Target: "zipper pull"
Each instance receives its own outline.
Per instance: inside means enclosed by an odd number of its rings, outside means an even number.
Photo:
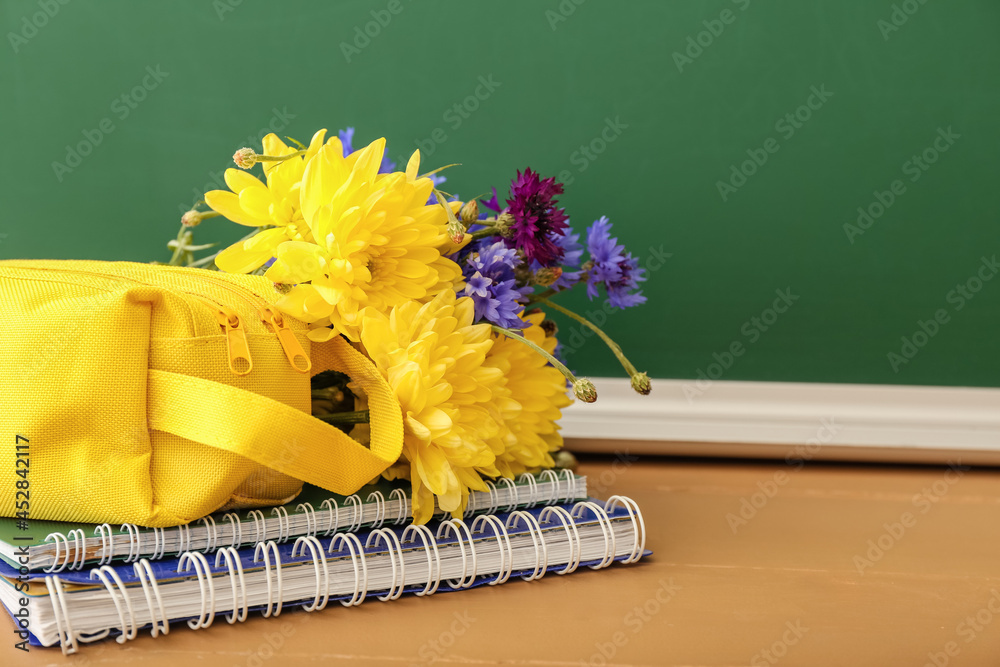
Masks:
[[[238,375],[247,375],[252,370],[253,364],[250,354],[245,330],[237,313],[229,309],[220,308],[217,314],[217,318],[220,324],[226,332],[229,358],[229,366],[232,372]]]
[[[265,307],[260,310],[262,320],[273,328],[286,355],[293,368],[302,373],[308,373],[311,369],[311,361],[292,330],[285,324],[281,314],[269,307]]]

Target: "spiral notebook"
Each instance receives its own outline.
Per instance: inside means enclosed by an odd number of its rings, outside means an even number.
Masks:
[[[645,554],[645,529],[640,508],[628,497],[612,496],[605,504],[595,500],[476,517],[470,523],[450,518],[429,526],[383,527],[360,533],[338,533],[328,539],[306,534],[290,542],[288,535],[261,543],[251,549],[219,548],[213,559],[200,552],[184,552],[180,558],[92,568],[89,572],[37,573],[19,576],[16,568],[0,563],[0,598],[12,617],[27,619],[24,639],[35,645],[60,646],[66,654],[77,651],[79,645],[117,635],[119,643],[135,638],[140,630],[149,629],[153,637],[170,632],[170,623],[184,620],[191,629],[209,628],[215,620],[231,623],[244,621],[251,611],[270,618],[293,606],[309,612],[320,610],[333,600],[349,608],[373,597],[389,602],[408,592],[420,596],[506,582],[514,576],[532,582],[551,572],[568,575],[582,565],[599,570],[616,561],[633,564]]]
[[[143,557],[156,560],[171,554],[178,555],[186,551],[213,551],[221,546],[239,547],[262,543],[273,538],[288,538],[308,534],[329,535],[338,530],[357,531],[364,527],[376,528],[387,522],[399,525],[410,520],[411,507],[409,482],[381,480],[349,496],[340,496],[310,485],[291,503],[272,508],[215,513],[190,524],[157,530],[126,523],[117,529],[107,525],[30,520],[21,528],[22,522],[12,518],[0,518],[0,558],[12,565],[57,572],[69,569],[80,569],[91,563],[102,565],[115,561],[133,562]],[[523,474],[515,481],[503,479],[487,483],[489,492],[471,492],[466,515],[572,501],[587,498],[586,478],[565,470],[545,470],[537,475]],[[443,512],[436,507],[435,516],[444,516]]]

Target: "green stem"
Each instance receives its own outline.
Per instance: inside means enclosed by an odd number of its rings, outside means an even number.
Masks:
[[[553,302],[541,295],[540,295],[532,301],[545,304],[557,311],[575,320],[593,331],[604,341],[614,354],[627,372],[630,378],[636,375],[638,372],[634,366],[625,356],[620,346],[598,327],[583,316],[577,314]]]
[[[561,362],[552,355],[522,335],[512,330],[501,327],[497,325],[492,325],[492,330],[527,346],[539,354],[546,358],[549,363],[562,372],[571,383],[576,384],[577,380],[576,376]]]
[[[333,425],[340,424],[349,424],[370,423],[370,410],[363,410],[358,411],[334,413],[317,417],[320,420]]]
[[[189,228],[183,225],[182,224],[180,230],[176,239],[177,243],[177,247],[175,247],[173,254],[168,264],[171,265],[181,265],[180,260],[183,255],[183,240],[185,233]]]
[[[256,155],[256,161],[261,162],[281,162],[298,156],[303,155],[308,151],[304,150],[298,150],[288,155],[282,156],[278,156]]]
[[[559,292],[554,289],[547,289],[547,290],[536,295],[529,296],[527,302],[529,305],[535,303],[553,296]]]
[[[476,232],[471,235],[473,241],[488,237],[495,236],[499,234],[499,230],[495,227],[489,227],[487,228]]]

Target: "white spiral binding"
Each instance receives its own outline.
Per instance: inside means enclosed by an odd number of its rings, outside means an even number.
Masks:
[[[366,558],[362,544],[354,533],[337,533],[331,540],[328,551],[329,555],[335,553],[338,540],[347,544],[355,574],[355,588],[352,598],[348,601],[340,601],[343,606],[356,606],[361,604],[367,595],[368,577]],[[360,559],[360,571],[358,565]]]
[[[151,560],[158,560],[163,557],[165,550],[165,539],[163,529],[156,528],[152,528],[153,534],[153,550],[150,556]],[[141,555],[141,553],[137,553],[137,560]]]
[[[119,532],[127,531],[129,538],[129,552],[124,560],[127,564],[138,560],[140,556],[141,546],[141,533],[135,524],[125,523],[120,527]]]
[[[552,469],[548,469],[541,472],[539,476],[540,478],[549,482],[554,485],[554,492],[546,503],[547,506],[551,506],[559,503],[561,499],[560,490],[561,487],[558,475]]]
[[[494,579],[490,581],[488,585],[493,585],[505,583],[512,573],[514,565],[514,555],[509,535],[503,523],[495,516],[491,514],[477,516],[472,525],[472,535],[485,533],[485,525],[489,524],[492,528],[496,537],[500,559],[500,567]]]
[[[308,547],[313,560],[316,578],[316,588],[315,597],[312,603],[308,605],[303,604],[303,609],[307,612],[325,609],[329,598],[329,583],[330,579],[327,562],[322,546],[318,539],[311,535],[297,538],[293,546],[291,554],[292,558],[299,556],[304,550],[299,547]],[[320,570],[322,566],[322,579]]]
[[[243,543],[242,528],[242,524],[237,513],[226,513],[223,518],[223,521],[227,521],[231,523],[232,527],[232,535],[230,547],[233,548],[239,549]]]
[[[573,500],[575,496],[574,489],[573,491],[576,482],[576,478],[572,470],[565,468],[561,472],[566,479],[567,487],[567,492],[564,500],[568,501]]]
[[[402,537],[402,545],[417,542],[412,538],[408,539],[409,535],[414,534],[419,536],[423,544],[423,548],[428,562],[428,572],[427,579],[424,589],[415,594],[420,597],[435,593],[440,585],[441,577],[441,560],[434,534],[424,525],[411,524],[404,529]]]
[[[209,515],[198,520],[198,522],[204,524],[206,531],[206,546],[204,550],[205,553],[212,553],[218,548],[218,531],[216,523],[213,517]]]
[[[109,566],[105,565],[90,571],[90,579],[99,578],[108,591],[119,617],[122,634],[115,639],[119,643],[123,643],[136,637],[138,630],[129,595],[126,587],[115,570]],[[128,616],[127,622],[119,598],[119,593],[124,603]],[[106,629],[100,637],[93,636],[93,639],[103,638],[110,632]],[[109,575],[114,581],[114,586],[108,579]]]
[[[221,559],[225,559],[232,589],[233,603],[233,611],[227,615],[226,619],[229,624],[245,621],[248,615],[247,589],[242,564],[239,553],[234,547],[223,547],[216,553],[215,567],[219,567]],[[242,597],[242,609],[239,604],[240,596]],[[238,594],[237,583],[239,590]]]
[[[283,602],[282,564],[279,551],[275,542],[269,541],[264,543],[258,543],[255,548],[253,562],[257,564],[260,555],[263,550],[263,560],[265,567],[265,574],[267,581],[268,602],[266,610],[263,614],[264,617],[277,616],[281,613]],[[269,553],[274,553],[277,588],[277,602],[276,609],[274,609],[274,593],[271,574],[272,566]]]
[[[570,553],[569,559],[566,565],[561,571],[557,571],[556,574],[563,575],[574,572],[579,565],[581,556],[581,543],[575,520],[566,510],[558,506],[544,507],[539,516],[539,524],[549,524],[548,517],[554,514],[560,521],[567,535],[567,542]]]
[[[318,525],[315,510],[310,502],[298,503],[295,510],[301,510],[301,514],[305,515],[306,529],[305,536],[314,536],[318,531]]]
[[[388,590],[384,596],[377,596],[380,601],[396,600],[402,595],[405,585],[405,564],[399,539],[393,531],[385,528],[379,528],[371,531],[365,544],[365,548],[371,548],[378,544],[380,538],[385,542],[392,573],[392,580]],[[396,561],[398,556],[399,563],[398,572]]]
[[[510,502],[503,511],[509,512],[515,509],[519,503],[519,494],[517,485],[511,480],[505,477],[500,477],[497,482],[503,483],[509,490]]]
[[[179,557],[186,551],[190,551],[192,546],[192,541],[190,527],[187,523],[176,527],[178,534],[178,547],[176,556]]]
[[[141,585],[150,611],[151,623],[151,634],[155,639],[161,631],[164,635],[169,634],[169,626],[170,620],[165,611],[162,598],[160,594],[157,581],[148,560],[144,558],[133,565],[133,570]],[[158,624],[156,612],[158,608],[160,617]],[[154,598],[157,606],[152,605]]]
[[[352,518],[350,526],[345,530],[352,533],[361,528],[363,521],[363,505],[359,496],[353,494],[345,499],[345,505],[349,502],[353,508]]]
[[[177,568],[178,575],[193,568],[198,580],[199,590],[201,594],[201,604],[200,615],[197,620],[188,620],[188,626],[192,629],[208,628],[214,622],[216,601],[214,587],[214,578],[209,565],[202,552],[184,552],[179,561]]]
[[[607,513],[603,508],[593,502],[587,501],[582,501],[575,504],[570,512],[573,517],[578,519],[583,517],[584,510],[589,510],[598,519],[604,539],[605,552],[598,564],[587,566],[593,569],[599,569],[607,567],[614,561],[616,553],[616,547],[614,530]]]
[[[55,547],[55,552],[52,565],[44,571],[47,573],[60,572],[69,567],[70,571],[82,569],[85,558],[84,548],[86,537],[81,529],[74,529],[65,534],[58,532],[51,533],[45,538],[45,542],[52,541]],[[65,556],[60,566],[61,548],[65,549]],[[73,538],[74,546],[71,551],[69,544],[69,538]]]
[[[101,540],[101,544],[100,551],[102,556],[97,565],[100,566],[110,563],[112,561],[114,553],[114,541],[113,530],[109,524],[105,523],[95,527],[94,532],[95,536],[99,536]]]
[[[537,492],[537,484],[534,476],[529,473],[524,473],[520,476],[519,476],[517,481],[522,482],[526,482],[528,486],[528,491],[529,497],[525,507],[529,509],[535,507],[538,501]]]
[[[59,644],[64,655],[70,655],[78,651],[77,637],[71,626],[68,610],[60,577],[56,574],[45,578],[45,582],[53,609],[53,614],[56,624]],[[105,631],[104,636],[107,636],[109,631]]]
[[[339,527],[339,506],[335,499],[330,498],[325,500],[321,503],[321,508],[325,508],[329,516],[329,522],[327,530],[323,534],[324,536],[328,536],[335,532]]]
[[[473,584],[477,576],[478,566],[477,554],[472,534],[467,524],[459,519],[451,519],[440,522],[435,538],[439,541],[454,529],[458,546],[460,547],[462,556],[462,573],[459,579],[448,580],[448,585],[455,589],[467,588]],[[468,571],[468,561],[460,529],[464,530],[467,537],[471,553],[472,571],[468,576],[467,582],[466,577]]]
[[[254,522],[254,540],[253,544],[257,546],[267,541],[267,529],[266,520],[261,510],[250,510],[247,515],[248,519],[252,518]]]
[[[488,480],[485,483],[489,491],[490,505],[486,512],[489,514],[494,514],[499,508],[499,496],[496,484]]]
[[[646,538],[644,521],[641,511],[635,501],[625,496],[617,495],[612,495],[605,503],[604,509],[608,512],[612,511],[614,507],[620,504],[628,513],[632,522],[634,538],[633,550],[627,558],[621,562],[628,564],[634,563],[642,557]]]
[[[381,528],[385,521],[386,503],[384,495],[380,491],[376,490],[368,495],[367,502],[371,503],[373,499],[376,506],[376,517],[371,527],[375,529]]]
[[[404,492],[398,488],[394,488],[390,494],[390,500],[396,499],[399,505],[399,510],[393,525],[400,525],[406,522],[409,517],[409,510],[408,501]]]
[[[631,552],[622,562],[631,563],[641,558],[645,543],[644,519],[636,503],[628,497],[617,495],[608,499],[603,507],[592,501],[577,502],[569,512],[558,506],[545,506],[537,518],[522,509],[510,513],[505,524],[494,514],[480,515],[470,526],[458,519],[442,521],[435,536],[425,525],[408,525],[400,538],[388,527],[372,530],[364,547],[355,533],[338,533],[331,539],[327,553],[315,535],[300,536],[293,545],[292,558],[299,558],[309,549],[317,581],[314,599],[303,606],[306,611],[323,610],[329,601],[331,580],[327,555],[345,549],[349,553],[356,578],[352,598],[340,601],[343,606],[358,606],[368,595],[369,577],[366,551],[384,542],[392,570],[392,580],[386,593],[377,597],[383,601],[399,599],[405,589],[404,546],[421,541],[428,565],[426,584],[417,596],[431,595],[438,590],[441,580],[441,555],[438,544],[453,532],[463,560],[461,577],[447,582],[453,589],[467,588],[475,583],[479,568],[475,537],[480,536],[480,549],[493,538],[484,537],[488,524],[497,543],[500,566],[490,585],[505,583],[514,572],[514,551],[510,533],[523,523],[535,549],[535,562],[531,573],[520,577],[529,582],[543,577],[548,570],[549,548],[544,532],[562,527],[569,550],[568,562],[557,574],[567,574],[577,569],[581,560],[581,542],[577,522],[591,512],[600,526],[605,544],[604,553],[593,569],[608,567],[615,559],[617,551],[612,512],[621,505],[632,524],[634,539]],[[216,614],[215,576],[202,552],[187,551],[178,560],[177,574],[193,570],[201,593],[200,615],[187,623],[193,629],[209,628]],[[53,613],[60,645],[65,654],[76,653],[80,642],[91,642],[109,636],[111,628],[87,636],[72,630],[64,585],[57,574],[44,578],[53,604]],[[121,633],[116,639],[120,644],[135,638],[139,628],[127,588],[113,567],[102,565],[91,570],[90,579],[100,579],[116,608]],[[280,615],[284,600],[281,556],[275,540],[256,544],[253,563],[263,562],[268,594],[264,617]],[[169,633],[169,618],[150,562],[145,557],[132,565],[150,613],[152,637]],[[216,555],[215,568],[225,559],[233,596],[232,613],[225,615],[230,624],[245,621],[249,611],[247,588],[239,552],[234,547],[221,547]],[[75,548],[71,558],[67,536],[50,537],[56,546],[56,561],[50,570],[58,566],[63,544],[67,551],[60,568],[78,569],[84,558],[81,545],[82,532],[73,535]],[[94,531],[102,537],[102,550],[112,540],[111,527],[104,524]],[[154,553],[163,553],[166,541],[163,532],[154,530]],[[137,558],[142,538],[134,538],[127,559]],[[319,530],[314,515],[307,512],[307,529]],[[137,528],[127,523],[121,529],[138,536]],[[357,524],[357,501],[352,501],[356,511],[351,524]],[[209,540],[209,548],[217,545],[217,535]],[[375,522],[386,520],[384,508]],[[279,532],[279,537],[290,533],[287,527]]]
[[[508,530],[515,528],[519,520],[523,521],[528,531],[535,549],[535,564],[532,574],[520,577],[526,581],[533,581],[541,578],[545,575],[548,565],[548,553],[547,544],[541,532],[541,528],[534,516],[524,511],[517,510],[508,515],[506,526]]]
[[[272,508],[271,514],[277,516],[278,522],[278,536],[276,541],[279,543],[286,543],[290,536],[290,519],[286,509],[282,506]]]

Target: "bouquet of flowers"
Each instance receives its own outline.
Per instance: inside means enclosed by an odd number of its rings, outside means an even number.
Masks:
[[[266,276],[281,295],[278,309],[311,325],[308,337],[318,342],[342,335],[372,360],[394,391],[404,412],[403,456],[383,475],[410,479],[415,521],[422,524],[432,516],[435,496],[440,507],[458,516],[464,511],[470,489],[488,491],[485,480],[553,467],[562,443],[558,422],[572,395],[589,403],[597,399],[594,383],[575,376],[561,360],[556,326],[544,309],[561,313],[598,333],[622,363],[636,392],[649,394],[650,380],[629,362],[618,345],[592,323],[552,299],[582,283],[592,301],[603,294],[613,308],[627,308],[645,302],[638,285],[646,278],[636,259],[618,243],[605,216],[588,226],[583,244],[557,200],[564,186],[529,169],[517,172],[503,201],[497,192],[463,201],[441,189],[443,168],[420,174],[420,153],[415,151],[402,172],[386,158],[384,138],[354,151],[352,127],[327,140],[325,129],[315,133],[308,145],[271,134],[263,138],[261,155],[251,148],[240,148],[224,177],[229,190],[211,190],[182,220],[170,263]],[[363,432],[365,396],[345,378],[319,375],[313,383],[313,413],[331,423]],[[195,254],[211,247],[193,244],[192,228],[217,215],[252,229],[247,236],[220,252],[196,260]],[[252,174],[260,163],[263,178]]]

